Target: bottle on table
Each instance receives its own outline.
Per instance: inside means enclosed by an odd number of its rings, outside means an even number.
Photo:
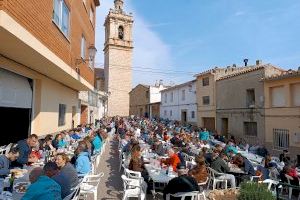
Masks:
[[[4,189],[2,190],[7,191],[12,193],[13,191],[13,187],[15,178],[15,174],[13,171],[11,174],[11,178],[10,176],[9,181],[8,183],[10,184],[5,187],[4,188]]]

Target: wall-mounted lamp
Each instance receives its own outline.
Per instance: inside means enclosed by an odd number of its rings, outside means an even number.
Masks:
[[[77,66],[87,61],[91,61],[92,62],[94,61],[97,50],[94,45],[91,45],[88,49],[88,53],[89,57],[88,59],[84,59],[80,58],[81,59],[76,59],[76,66]]]

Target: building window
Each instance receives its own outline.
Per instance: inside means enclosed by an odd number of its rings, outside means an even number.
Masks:
[[[283,86],[279,87],[277,87],[271,88],[271,103],[272,107],[284,107],[286,103],[285,100],[285,91]]]
[[[172,116],[172,110],[170,110],[170,116]]]
[[[89,17],[92,24],[94,25],[94,12],[92,6],[90,9],[90,15],[89,13],[90,16]]]
[[[209,84],[209,77],[205,77],[207,78],[203,78],[202,81],[202,85],[204,86],[208,86]]]
[[[119,26],[118,31],[118,35],[119,39],[123,40],[124,38],[124,27],[123,26]]]
[[[300,83],[296,84],[291,85],[292,94],[292,98],[293,106],[300,106]]]
[[[170,102],[173,102],[173,92],[171,92],[170,97]]]
[[[146,97],[148,100],[149,96],[149,91],[146,91]]]
[[[58,126],[64,126],[65,124],[66,107],[66,105],[64,104],[59,104],[59,113],[58,122]]]
[[[167,93],[165,93],[165,95],[164,102],[167,103]]]
[[[203,99],[203,105],[209,105],[210,103],[210,97],[208,96],[203,96],[202,99],[203,97],[202,101]]]
[[[289,130],[285,129],[273,129],[273,141],[274,149],[285,149],[289,148]]]
[[[69,18],[70,12],[64,1],[65,0],[54,0],[54,2],[53,17],[52,15],[53,20],[55,23],[60,29],[66,37],[69,37]]]
[[[257,136],[257,123],[255,122],[244,122],[244,135],[249,136]]]
[[[195,117],[195,111],[192,111],[191,114],[191,118],[194,119]]]
[[[247,89],[246,92],[246,102],[247,108],[254,108],[255,104],[255,89]]]
[[[182,90],[182,101],[185,101],[185,90]]]
[[[167,112],[168,111],[164,110],[164,116],[167,116]]]
[[[86,58],[85,52],[86,48],[86,40],[84,36],[82,34],[81,43],[81,58],[84,59]]]

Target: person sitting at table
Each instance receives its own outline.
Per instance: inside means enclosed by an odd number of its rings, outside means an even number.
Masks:
[[[251,175],[252,176],[255,176],[256,174],[256,173],[252,164],[249,160],[241,155],[242,154],[237,154],[233,159],[232,163],[236,165],[238,167],[242,169],[242,170],[246,173],[242,175],[241,179],[244,180],[250,180]]]
[[[159,156],[163,156],[165,153],[165,151],[163,145],[161,141],[157,139],[154,144],[153,147],[153,151],[159,155]]]
[[[290,183],[290,184],[298,187],[299,185],[299,179],[296,172],[293,172],[293,166],[289,165],[285,165],[287,166],[284,166],[282,171],[280,173],[280,178],[282,182],[287,183],[288,183],[288,179]],[[298,196],[299,192],[298,190],[291,190],[293,191],[293,195]]]
[[[99,153],[101,151],[102,145],[102,138],[98,135],[100,134],[95,133],[92,133],[93,137],[92,143],[93,147],[93,151],[95,151],[92,153]]]
[[[177,170],[177,166],[180,162],[181,164],[181,162],[178,156],[175,152],[173,148],[169,148],[167,152],[168,152],[168,158],[166,159],[162,159],[161,162],[166,165],[170,166],[174,169],[172,170],[175,171]]]
[[[52,135],[47,135],[44,140],[41,146],[40,147],[41,150],[46,151],[53,151],[57,150],[52,146]]]
[[[195,159],[195,160],[197,164],[195,167],[190,170],[189,170],[188,174],[196,179],[198,183],[202,183],[206,181],[208,177],[208,172],[206,167],[205,160],[204,156],[197,156]]]
[[[46,163],[43,169],[43,173],[36,179],[36,181],[29,186],[25,194],[22,198],[22,200],[62,200],[61,195],[61,186],[57,183],[50,177],[52,177],[58,173],[58,168],[56,164],[52,162]]]
[[[0,155],[0,177],[3,178],[7,176],[12,170],[10,170],[10,164],[11,162],[16,160],[19,156],[19,150],[16,148],[11,148],[8,154],[6,154]]]
[[[37,167],[33,168],[29,175],[29,180],[31,184],[35,183],[40,176],[43,175],[43,168],[41,167]]]
[[[235,176],[231,174],[228,174],[229,171],[230,173],[230,169],[223,159],[219,156],[220,152],[216,149],[215,148],[212,154],[212,157],[211,168],[220,173],[224,173],[225,174],[218,177],[220,179],[224,179],[229,180],[230,184],[232,188],[235,188],[236,186]]]
[[[77,129],[73,129],[69,134],[72,139],[77,140],[81,139],[81,137],[79,133],[79,130]]]
[[[63,153],[60,153],[56,155],[56,159],[55,161],[59,169],[59,173],[53,176],[52,179],[56,181],[61,187],[62,193],[62,199],[71,193],[71,188],[76,187],[78,183],[79,180],[78,177],[76,170],[73,166],[73,165],[69,163],[69,159],[67,155]]]
[[[188,175],[187,172],[186,166],[182,165],[179,164],[176,168],[177,168],[178,177],[176,177],[169,181],[169,182],[166,186],[163,191],[163,199],[166,200],[167,193],[168,194],[174,194],[182,192],[198,192],[200,191],[199,188],[197,181],[194,177]],[[175,200],[179,198],[177,198],[171,197],[170,200]],[[187,200],[191,198],[186,197],[185,199]]]
[[[257,155],[258,155],[262,157],[264,157],[268,155],[269,154],[267,148],[263,145],[261,144],[257,150]]]
[[[183,146],[182,141],[180,138],[178,133],[174,133],[174,135],[170,140],[171,144],[172,144],[177,147],[182,147]]]
[[[60,148],[59,144],[63,144],[61,143],[62,137],[60,133],[56,135],[54,139],[53,141],[52,139],[52,146],[56,149]]]
[[[228,155],[231,150],[234,154],[236,154],[238,153],[237,147],[236,149],[235,145],[232,140],[229,140],[227,143],[226,147],[225,148],[225,153]]]
[[[141,147],[139,145],[135,145],[131,150],[131,158],[128,167],[129,171],[130,170],[138,172],[141,172],[141,174],[144,179],[144,180],[148,180],[148,174],[144,166],[144,163],[141,156]]]
[[[80,176],[88,174],[91,170],[91,164],[89,156],[89,153],[85,150],[88,150],[82,147],[83,146],[78,146],[76,150],[75,150],[77,157],[75,164],[75,168],[77,172]]]
[[[280,154],[279,158],[280,162],[289,163],[291,159],[289,158],[291,157],[287,156],[288,152],[288,150],[287,149],[283,150],[284,151]]]
[[[276,163],[271,162],[271,155],[270,157],[269,155],[264,158],[262,163],[264,164],[262,165],[258,165],[257,167],[256,176],[257,174],[262,175],[262,180],[265,180],[270,178],[270,169],[274,167],[276,168],[277,167]]]
[[[36,146],[38,142],[38,136],[34,134],[32,134],[26,139],[18,141],[17,146],[18,151],[19,149],[19,156],[17,160],[13,162],[12,163],[12,167],[20,167],[22,168],[24,164],[32,163],[37,162],[37,158],[35,157],[29,157],[30,154],[32,150],[32,148]]]
[[[70,140],[69,136],[68,138],[66,132],[64,131],[61,132],[62,139],[59,145],[59,146],[63,146],[60,148],[64,148],[67,147],[70,141]]]
[[[165,142],[169,140],[170,138],[166,130],[163,134],[163,139]]]
[[[209,140],[209,133],[205,127],[202,131],[200,131],[199,135],[199,139],[203,141],[205,141]]]

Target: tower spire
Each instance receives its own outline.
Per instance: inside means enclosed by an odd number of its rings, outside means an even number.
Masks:
[[[120,11],[124,10],[123,9],[124,1],[122,0],[114,0],[115,8],[115,10]]]

